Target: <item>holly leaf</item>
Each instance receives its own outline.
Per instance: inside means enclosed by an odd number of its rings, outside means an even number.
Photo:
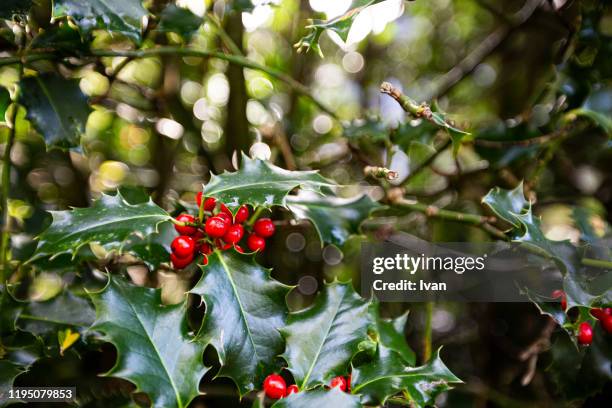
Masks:
[[[319,45],[319,40],[322,33],[327,30],[335,32],[342,40],[346,42],[349,33],[355,19],[359,13],[369,6],[382,2],[383,0],[357,0],[353,1],[352,8],[342,15],[329,20],[312,20],[312,23],[305,28],[311,31],[297,42],[294,47],[300,52],[305,49],[306,51],[313,50],[321,57],[324,57]]]
[[[49,256],[53,258],[66,253],[72,254],[74,258],[81,247],[93,242],[98,242],[105,250],[122,250],[125,240],[135,234],[144,237],[157,232],[157,225],[171,219],[170,215],[164,210],[151,201],[144,203],[132,205],[125,201],[121,194],[118,193],[114,196],[102,194],[101,198],[95,201],[91,207],[62,211],[52,211],[53,221],[49,228],[40,235],[38,248],[31,259]]]
[[[346,408],[359,408],[363,406],[360,402],[359,397],[343,392],[336,387],[328,390],[323,388],[318,388],[314,390],[302,391],[298,393],[294,393],[287,397],[279,400],[271,408],[302,408],[323,407]]]
[[[188,9],[176,6],[175,4],[169,4],[162,12],[160,15],[160,21],[155,31],[164,32],[172,32],[180,34],[186,41],[189,41],[194,33],[196,32],[203,22],[203,19],[193,13]]]
[[[306,219],[311,221],[316,229],[322,242],[343,245],[350,235],[359,233],[359,229],[362,222],[369,217],[370,213],[381,206],[366,195],[352,198],[326,197],[306,192],[301,192],[297,196],[287,196],[287,206],[298,219]]]
[[[83,39],[77,29],[70,25],[66,24],[62,24],[58,26],[55,25],[41,31],[32,41],[31,46],[33,49],[40,48],[53,49],[61,51],[74,53],[76,51],[87,51],[89,46]]]
[[[132,285],[122,278],[110,277],[107,287],[102,292],[90,294],[96,309],[96,320],[90,329],[104,333],[103,339],[112,343],[117,348],[117,360],[114,366],[106,375],[123,378],[135,384],[137,388],[135,392],[145,392],[151,399],[153,407],[187,407],[192,399],[198,395],[199,381],[206,371],[202,361],[202,347],[188,334],[189,330],[186,319],[187,302],[166,306],[161,303],[161,290]]]
[[[171,250],[170,245],[174,238],[179,236],[172,223],[162,223],[158,229],[158,233],[147,235],[143,237],[134,236],[128,239],[124,247],[124,251],[130,253],[143,261],[151,271],[158,270],[160,263],[168,262]]]
[[[311,388],[321,384],[327,384],[332,377],[348,374],[350,360],[361,348],[360,343],[369,341],[368,330],[374,326],[371,310],[372,303],[356,294],[350,283],[335,282],[325,286],[316,298],[312,306],[304,310],[290,314],[287,325],[281,331],[286,343],[286,349],[282,356],[288,362],[288,369],[293,375],[296,382],[301,390]]]
[[[76,0],[54,0],[53,18],[69,17],[75,21],[84,34],[88,34],[95,29],[103,29],[108,31],[120,33],[129,37],[136,41],[140,41],[141,35],[142,21],[148,14],[147,10],[142,6],[141,0],[90,0],[86,1]]]
[[[77,80],[67,79],[55,74],[46,74],[23,79],[20,83],[21,96],[20,101],[27,109],[27,118],[44,138],[48,145],[57,145],[65,147],[70,147],[76,145],[81,135],[84,131],[90,110],[86,96],[81,91]]]
[[[407,343],[404,333],[404,329],[407,321],[408,311],[395,319],[382,319],[377,312],[376,315],[376,320],[379,339],[379,343],[395,352],[409,365],[414,365],[416,360],[416,356],[414,352]]]
[[[286,196],[294,189],[299,187],[305,190],[320,192],[322,188],[331,188],[337,186],[334,182],[323,177],[317,171],[289,171],[276,166],[266,161],[251,158],[243,154],[241,167],[237,172],[225,172],[219,175],[213,175],[204,190],[204,195],[214,197],[224,203],[234,212],[243,204],[249,204],[256,207],[286,206]]]
[[[50,300],[42,302],[26,302],[18,316],[17,326],[21,329],[38,335],[47,334],[69,326],[80,328],[85,328],[90,326],[93,322],[95,318],[95,312],[90,302],[86,299],[77,296],[68,291],[64,292]]]
[[[288,311],[285,298],[291,288],[278,282],[270,277],[270,271],[256,264],[252,256],[239,254],[237,251],[215,252],[208,256],[208,265],[202,268],[204,274],[190,293],[201,296],[206,306],[206,313],[197,337],[200,344],[211,345],[217,350],[221,366],[218,376],[231,378],[237,385],[241,395],[260,386],[267,375],[280,368],[280,361],[275,360],[276,356],[283,351],[283,341],[278,329],[284,326]]]
[[[44,345],[40,339],[29,333],[17,331],[8,334],[4,333],[0,338],[0,406],[4,406],[8,398],[7,392],[14,384],[15,379],[20,375],[29,370],[33,363],[44,355]]]
[[[388,398],[401,392],[405,392],[410,398],[411,406],[422,407],[432,404],[438,394],[451,388],[449,384],[461,382],[444,364],[440,358],[438,350],[426,365],[418,367],[409,367],[399,354],[384,345],[379,344],[373,360],[369,363],[353,368],[352,374],[351,393],[361,395],[361,402],[367,405],[373,405],[384,404]]]
[[[5,19],[12,19],[16,15],[27,15],[28,12],[32,5],[32,0],[3,0],[0,6],[0,18]]]
[[[517,216],[523,212],[523,210],[529,206],[529,202],[525,198],[523,190],[523,183],[521,182],[517,187],[511,190],[507,190],[495,187],[489,191],[485,197],[483,197],[482,202],[488,206],[495,214],[515,227],[519,227],[520,223]]]
[[[609,115],[597,111],[586,107],[575,109],[567,113],[566,116],[573,117],[583,117],[590,120],[597,126],[601,128],[608,136],[612,136],[612,120]]]
[[[439,112],[432,112],[432,121],[437,125],[445,129],[448,133],[451,139],[453,147],[453,155],[456,156],[458,152],[462,142],[472,134],[462,130],[452,125],[448,122],[443,114]]]

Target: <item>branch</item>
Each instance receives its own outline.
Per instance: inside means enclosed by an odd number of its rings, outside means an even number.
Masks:
[[[490,34],[460,62],[440,78],[436,88],[427,99],[435,99],[447,93],[466,76],[472,72],[483,60],[495,51],[500,44],[509,37],[511,33],[526,22],[533,14],[543,0],[526,0],[522,8],[512,16],[508,18],[509,22],[501,26]]]
[[[272,77],[285,83],[297,93],[307,98],[321,110],[338,121],[338,116],[321,102],[315,98],[307,87],[282,71],[260,64],[245,57],[237,55],[226,54],[222,52],[203,50],[173,46],[168,46],[139,50],[105,50],[97,49],[91,50],[89,53],[78,55],[84,57],[92,56],[97,57],[119,57],[142,58],[165,55],[175,55],[206,58],[214,58],[224,60],[232,64],[264,72]],[[30,54],[22,56],[15,56],[0,58],[0,66],[21,63],[27,64],[35,61],[44,60],[55,60],[64,58],[65,55],[50,53],[38,53],[34,52]]]

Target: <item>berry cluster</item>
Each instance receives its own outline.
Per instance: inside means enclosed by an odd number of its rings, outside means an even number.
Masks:
[[[266,396],[272,399],[278,399],[286,397],[294,393],[298,393],[299,389],[297,385],[294,384],[287,386],[283,377],[277,374],[271,374],[266,377],[263,384],[263,389]],[[338,376],[332,379],[330,383],[330,388],[338,387],[342,392],[350,392],[351,374],[348,377]]]
[[[233,248],[244,254],[244,250],[239,243],[246,237],[246,245],[250,251],[263,251],[265,247],[265,239],[272,236],[276,228],[270,218],[260,218],[253,222],[249,218],[250,213],[247,205],[242,205],[234,216],[224,203],[218,203],[214,197],[203,198],[201,191],[196,195],[196,202],[200,210],[201,218],[185,213],[176,216],[175,229],[180,235],[174,239],[171,245],[171,251],[170,259],[174,268],[181,269],[190,264],[198,253],[203,256],[202,265],[206,265],[208,261],[207,256],[216,248],[224,251]]]
[[[607,333],[612,334],[612,308],[592,308],[589,313],[600,322],[603,328]],[[577,335],[576,336],[579,344],[586,345],[590,345],[593,340],[593,328],[589,322],[582,322],[578,327]],[[556,290],[552,293],[552,297],[556,299],[560,299],[561,306],[563,310],[567,310],[567,301],[565,293],[561,290]]]

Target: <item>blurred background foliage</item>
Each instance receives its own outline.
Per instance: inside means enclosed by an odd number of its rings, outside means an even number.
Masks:
[[[12,165],[9,209],[13,260],[27,259],[36,245],[33,239],[50,221],[47,211],[87,206],[94,197],[120,188],[131,203],[141,200],[143,190],[162,206],[180,212],[211,174],[234,168],[236,151],[245,151],[289,169],[316,169],[343,185],[346,197],[363,190],[376,200],[384,199],[384,187],[401,186],[405,194],[436,206],[467,212],[481,213],[480,200],[492,186],[515,187],[521,179],[548,238],[579,241],[589,230],[593,239],[610,240],[609,215],[612,210],[612,40],[612,12],[607,1],[459,0],[404,1],[387,0],[358,13],[345,41],[329,30],[320,35],[321,59],[316,52],[297,53],[293,45],[309,33],[307,19],[333,19],[351,8],[351,0],[269,1],[178,0],[170,16],[135,38],[128,32],[91,31],[91,44],[85,42],[68,19],[59,28],[49,26],[50,0],[37,0],[27,19],[37,29],[27,33],[39,50],[64,48],[75,55],[58,65],[43,59],[31,62],[23,71],[26,78],[39,72],[71,78],[91,104],[84,128],[75,129],[79,142],[50,149],[22,106],[15,116],[8,104],[20,73],[15,65],[0,66],[0,141],[5,151],[11,118],[17,117],[16,140],[10,155]],[[611,367],[602,368],[608,379],[562,378],[548,370],[555,353],[545,354],[530,367],[518,355],[539,336],[547,322],[531,304],[442,304],[433,311],[433,344],[444,344],[445,363],[467,384],[439,398],[438,406],[603,406],[612,399]],[[321,246],[315,231],[307,223],[286,223],[261,261],[284,283],[297,284],[305,275],[319,282],[334,278],[359,280],[359,238],[354,238],[339,246]],[[59,384],[76,384],[91,393],[90,407],[128,404],[130,385],[122,380],[100,380],[95,375],[111,367],[113,350],[106,345],[91,353],[82,345],[84,355],[79,359],[76,352],[37,363],[20,381],[31,385],[53,378]],[[251,60],[284,73],[306,86],[328,111],[324,112],[286,83],[261,70],[246,69],[219,59],[167,54],[141,58],[104,56],[95,60],[77,58],[79,48],[129,50],[154,48],[155,44],[242,53]],[[399,229],[436,241],[489,240],[482,230],[444,220],[431,220],[423,213],[391,211],[364,224],[363,231],[379,238]],[[379,92],[381,82],[388,81],[415,100],[431,102],[459,128],[471,131],[455,157],[436,127],[420,119],[411,119],[393,99]],[[32,271],[29,299],[51,299],[78,277],[75,271],[58,280],[49,266],[46,272]],[[420,350],[426,315],[423,304],[388,304],[384,312],[394,316],[410,308],[407,336],[415,349]],[[240,404],[229,380],[215,379],[193,406],[227,406]],[[0,23],[0,49],[8,54],[14,52],[17,35],[9,18]],[[364,165],[384,166],[399,173],[398,179],[381,183],[364,175]],[[179,278],[162,270],[153,278],[141,266],[127,270],[135,281],[175,281]],[[64,88],[58,101],[78,115],[80,101],[74,90]],[[311,301],[313,291],[293,291],[291,301],[296,308]],[[167,1],[148,0],[143,4],[157,15],[168,6]],[[187,283],[172,286],[179,295]],[[274,218],[286,217],[279,209]],[[527,371],[532,377],[522,385]]]

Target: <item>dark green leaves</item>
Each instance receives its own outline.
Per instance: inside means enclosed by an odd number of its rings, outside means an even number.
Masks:
[[[202,296],[206,306],[206,314],[198,335],[199,343],[214,346],[217,351],[221,365],[219,375],[232,378],[238,386],[241,395],[255,388],[260,387],[266,375],[280,368],[280,363],[274,359],[283,351],[283,342],[278,329],[284,326],[288,311],[285,298],[290,288],[270,278],[270,271],[256,264],[252,257],[232,251],[220,252],[216,251],[209,256],[209,264],[203,268],[203,277],[190,292]]]
[[[184,39],[188,41],[196,30],[199,28],[203,21],[204,20],[187,9],[179,7],[174,4],[169,4],[162,12],[160,16],[160,21],[156,31],[167,32],[174,32],[180,34]]]
[[[521,182],[517,187],[511,190],[505,190],[498,187],[491,189],[488,193],[481,201],[488,206],[498,216],[518,228],[520,224],[517,217],[529,204],[527,200],[525,199],[523,191],[523,183]]]
[[[359,344],[368,340],[368,329],[373,327],[370,308],[372,303],[363,299],[354,291],[350,283],[340,283],[336,282],[326,286],[316,299],[312,306],[304,310],[290,314],[287,326],[281,330],[286,342],[286,349],[283,355],[293,376],[301,390],[328,383],[331,378],[348,373],[350,360],[359,349]]]
[[[85,34],[89,33],[94,29],[105,29],[109,31],[121,33],[137,41],[140,40],[142,22],[144,17],[148,14],[146,10],[142,5],[140,0],[90,0],[86,1],[76,0],[54,0],[53,18],[57,18],[67,16],[73,19]]]
[[[298,219],[307,219],[311,220],[318,232],[323,242],[341,245],[347,240],[350,235],[358,233],[360,225],[364,220],[368,218],[371,212],[381,206],[372,200],[366,195],[350,199],[346,199],[335,197],[324,197],[314,194],[305,194],[303,193],[296,196],[287,196],[287,206]]]
[[[107,250],[121,250],[125,240],[135,234],[145,237],[156,232],[158,224],[171,218],[166,212],[151,201],[135,205],[128,204],[119,193],[115,196],[103,195],[89,208],[75,209],[68,211],[60,211],[52,212],[53,221],[50,227],[41,234],[39,245],[32,259],[47,256],[55,257],[61,254],[70,253],[75,256],[81,247],[92,242],[97,242]]]
[[[46,74],[38,76],[25,78],[20,82],[21,95],[20,102],[27,108],[27,118],[43,136],[48,145],[59,145],[67,147],[77,144],[80,136],[84,131],[86,122],[90,111],[86,96],[80,90],[78,81],[66,79],[56,74]]]
[[[449,383],[456,383],[461,382],[444,364],[440,358],[438,350],[426,365],[419,367],[409,367],[399,354],[379,343],[374,360],[367,364],[354,368],[352,374],[352,394],[362,394],[362,403],[370,405],[384,404],[388,398],[403,391],[409,395],[412,406],[419,407],[430,405],[438,394],[449,389]]]
[[[405,338],[404,330],[407,320],[408,314],[407,312],[402,315],[394,319],[383,319],[377,315],[377,327],[379,339],[379,343],[392,350],[402,357],[407,364],[414,365],[416,358],[414,351],[409,346]]]
[[[287,194],[295,188],[300,187],[305,190],[318,192],[323,188],[336,186],[333,182],[324,178],[315,171],[289,171],[276,166],[266,161],[250,158],[243,154],[241,168],[237,171],[232,173],[226,172],[220,175],[213,175],[209,183],[205,186],[204,195],[214,197],[225,203],[233,212],[238,209],[239,204],[249,204],[255,207],[263,206],[267,208],[275,205],[284,206]]]
[[[328,390],[321,388],[313,390],[300,392],[292,394],[288,397],[281,399],[273,405],[273,408],[305,408],[322,407],[345,408],[357,408],[362,407],[358,397],[341,391],[337,388]]]
[[[202,362],[202,347],[189,336],[187,323],[185,318],[186,302],[170,306],[161,305],[161,291],[132,285],[121,278],[111,278],[105,291],[91,295],[96,309],[97,319],[91,329],[104,333],[104,339],[114,344],[117,349],[117,360],[115,366],[106,374],[129,380],[137,386],[137,390],[147,393],[151,399],[154,407],[186,407],[198,393],[199,381],[206,371]]]
[[[452,125],[448,122],[443,114],[439,112],[432,112],[431,121],[448,132],[450,138],[452,142],[454,155],[457,154],[463,140],[467,137],[471,135],[471,133],[459,129]]]

